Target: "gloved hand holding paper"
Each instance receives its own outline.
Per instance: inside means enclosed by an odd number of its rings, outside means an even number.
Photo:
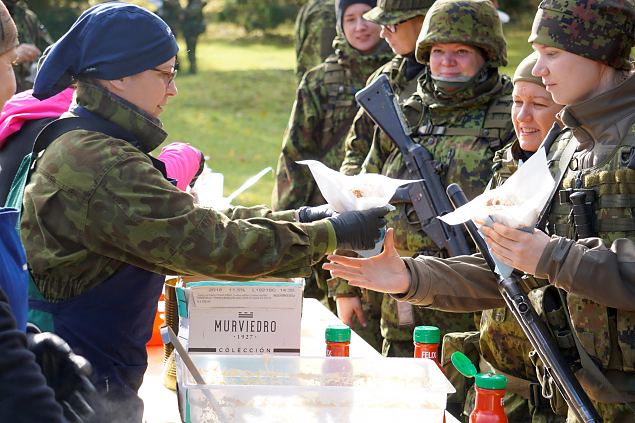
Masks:
[[[308,165],[323,197],[332,208],[339,213],[347,211],[364,210],[388,204],[398,187],[405,184],[415,182],[411,180],[404,180],[394,179],[378,174],[362,174],[350,176],[331,169],[318,161],[312,160],[303,160],[296,163]]]
[[[551,194],[555,182],[549,171],[544,150],[541,148],[508,179],[499,187],[485,192],[453,212],[440,217],[441,220],[450,225],[457,225],[471,219],[479,226],[485,223],[489,218],[493,221],[515,228],[529,228],[535,225],[542,209]]]
[[[350,176],[331,169],[318,161],[312,160],[303,160],[296,163],[308,165],[322,195],[330,206],[338,213],[363,210],[387,205],[399,186],[416,181],[394,179],[378,174],[362,174]],[[383,243],[383,236],[372,250],[357,251],[361,256],[368,257],[376,255],[381,251]]]

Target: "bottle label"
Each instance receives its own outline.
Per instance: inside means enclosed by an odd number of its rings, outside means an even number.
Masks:
[[[427,351],[423,351],[420,357],[422,358],[426,358],[434,360],[437,360],[437,352],[435,351],[431,352]]]

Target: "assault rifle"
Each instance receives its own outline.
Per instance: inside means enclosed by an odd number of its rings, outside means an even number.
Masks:
[[[472,221],[468,221],[464,225],[490,268],[498,277],[498,288],[507,306],[515,317],[545,367],[545,380],[549,377],[553,380],[569,408],[574,411],[578,421],[588,423],[598,423],[602,421],[589,398],[574,375],[572,370],[560,352],[557,344],[544,323],[538,315],[527,296],[521,288],[516,275],[512,273],[509,277],[503,277],[495,271],[496,265],[485,241],[480,234]],[[447,187],[447,194],[456,209],[468,201],[460,187],[456,184],[452,184]]]
[[[429,151],[412,140],[394,93],[386,75],[381,75],[372,83],[356,94],[355,98],[360,105],[379,127],[393,140],[400,150],[408,172],[411,179],[420,181],[408,184],[409,199],[412,203],[423,230],[435,243],[440,248],[446,249],[451,256],[472,254],[461,228],[449,226],[437,218],[454,210],[447,197],[439,176],[435,171],[433,158]]]

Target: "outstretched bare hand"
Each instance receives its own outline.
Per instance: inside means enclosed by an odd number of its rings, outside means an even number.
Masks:
[[[351,285],[369,289],[380,292],[401,294],[407,292],[410,286],[410,276],[405,264],[394,247],[394,229],[388,229],[385,236],[384,251],[375,257],[367,258],[355,258],[337,255],[326,256],[330,263],[324,263],[323,268],[330,271],[333,277],[340,277],[347,280]]]

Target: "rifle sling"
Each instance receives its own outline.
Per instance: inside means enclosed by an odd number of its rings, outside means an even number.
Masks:
[[[579,144],[577,140],[571,139],[563,151],[560,157],[553,177],[555,182],[550,195],[539,216],[539,220],[535,227],[541,230],[545,227],[548,213],[550,209],[552,199],[555,195],[561,183],[567,169]],[[543,146],[545,148],[545,152],[548,153],[550,146],[560,134],[561,130],[554,124],[544,141]]]

